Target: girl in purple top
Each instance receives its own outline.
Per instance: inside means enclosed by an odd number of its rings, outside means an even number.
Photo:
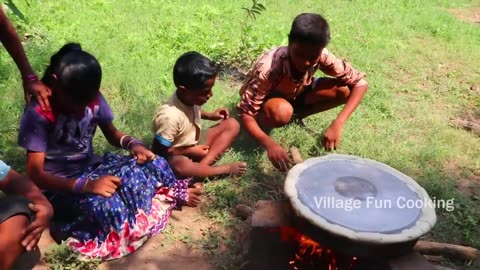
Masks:
[[[50,100],[52,111],[43,111],[37,103],[28,104],[22,117],[19,135],[19,144],[27,150],[27,171],[39,187],[46,190],[46,194],[53,206],[55,212],[51,230],[54,238],[58,241],[66,239],[68,245],[74,250],[89,258],[113,259],[121,257],[136,250],[150,237],[162,231],[173,208],[177,205],[185,204],[196,206],[203,191],[200,185],[187,189],[188,180],[177,180],[167,162],[144,147],[143,143],[117,130],[112,123],[114,117],[109,105],[99,91],[102,73],[98,61],[91,55],[81,49],[80,45],[71,43],[65,45],[53,56],[42,80],[53,91]],[[134,157],[111,154],[100,157],[94,154],[92,142],[97,125],[99,126],[105,137],[111,145],[131,151]]]

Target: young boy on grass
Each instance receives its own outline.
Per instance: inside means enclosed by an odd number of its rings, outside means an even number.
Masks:
[[[360,103],[368,87],[364,73],[358,71],[345,61],[337,58],[325,48],[330,40],[330,32],[328,23],[320,14],[304,13],[299,15],[294,19],[289,36],[288,46],[277,47],[263,54],[252,67],[240,91],[241,100],[238,106],[240,113],[241,122],[248,133],[266,148],[269,159],[276,168],[286,171],[292,162],[286,150],[266,134],[261,128],[276,128],[287,125],[293,118],[303,125],[302,118],[345,104],[341,112],[326,130],[322,142],[326,150],[336,149],[339,145],[343,128],[352,113]],[[334,78],[314,78],[315,71],[320,70]]]
[[[6,270],[11,268],[17,257],[21,255],[25,249],[29,251],[35,248],[43,232],[49,225],[49,221],[53,214],[52,206],[35,185],[26,177],[21,175],[0,160],[0,190],[6,193],[7,195],[0,193],[0,270]]]
[[[234,119],[229,117],[229,111],[225,108],[220,108],[212,112],[203,111],[200,106],[205,104],[211,96],[217,73],[217,69],[211,60],[197,52],[187,52],[178,58],[174,66],[173,77],[176,88],[175,92],[166,103],[161,106],[154,116],[153,127],[155,134],[152,147],[153,152],[166,158],[178,178],[202,178],[228,174],[243,175],[247,166],[245,162],[238,162],[221,165],[213,165],[224,151],[228,149],[239,132],[239,123]],[[201,130],[201,119],[221,122],[207,130]]]

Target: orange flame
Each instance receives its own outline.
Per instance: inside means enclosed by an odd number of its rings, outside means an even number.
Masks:
[[[325,248],[318,243],[294,228],[284,226],[286,227],[280,227],[279,231],[282,241],[287,241],[298,245],[295,255],[289,263],[294,270],[301,270],[308,267],[303,267],[304,265],[315,264],[315,262],[324,262],[325,265],[328,265],[328,270],[338,270],[337,265],[337,257],[331,249]],[[357,261],[357,257],[352,257],[351,262],[349,266],[350,270],[352,270]],[[277,232],[279,230],[274,230]]]

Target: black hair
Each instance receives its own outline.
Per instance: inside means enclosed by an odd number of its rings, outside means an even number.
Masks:
[[[52,88],[52,76],[54,73],[57,77],[57,82],[64,91],[63,94],[73,101],[83,104],[87,104],[93,100],[98,94],[102,76],[102,71],[100,65],[94,56],[82,50],[80,44],[74,43],[67,43],[60,50],[51,57],[49,66],[46,69],[42,80],[48,87]]]
[[[176,87],[183,86],[188,89],[199,89],[206,85],[206,81],[217,75],[218,71],[216,65],[209,59],[203,55],[199,53],[194,51],[190,51],[185,53],[178,58],[174,66],[173,73],[173,79]]]
[[[309,43],[314,45],[318,45],[324,47],[329,43],[330,39],[330,31],[328,22],[319,14],[313,13],[302,13],[295,18],[292,24],[291,30],[289,36],[289,43],[297,42],[302,43]]]

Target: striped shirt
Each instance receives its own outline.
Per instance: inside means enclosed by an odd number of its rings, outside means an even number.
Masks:
[[[291,68],[291,63],[289,58],[287,45],[273,49],[261,55],[257,61],[250,70],[240,90],[241,102],[237,105],[242,114],[256,115],[260,109],[263,102],[268,95],[273,94],[278,97],[282,97],[288,100],[293,100],[302,93],[306,86],[309,86],[313,80],[313,76],[318,69],[327,75],[332,76],[337,78],[350,87],[363,85],[367,83],[364,78],[365,74],[353,68],[351,64],[341,59],[337,58],[326,49],[323,49],[319,62],[314,65],[300,80],[293,79]]]

